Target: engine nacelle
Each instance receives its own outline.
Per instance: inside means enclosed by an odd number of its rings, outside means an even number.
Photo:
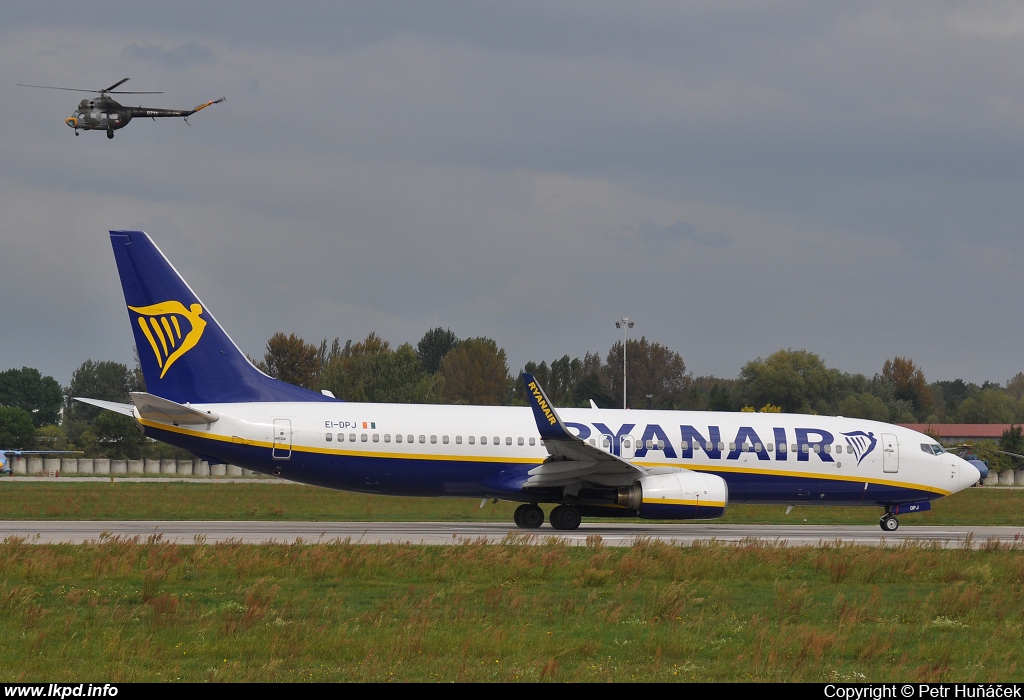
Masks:
[[[630,486],[619,488],[617,503],[637,512],[642,519],[699,519],[718,518],[724,514],[728,499],[728,486],[722,477],[693,471],[681,470],[674,473],[646,475]]]

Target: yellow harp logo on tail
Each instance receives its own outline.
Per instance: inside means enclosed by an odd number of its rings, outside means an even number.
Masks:
[[[179,301],[167,301],[143,307],[127,307],[138,314],[137,320],[139,327],[151,346],[161,371],[160,378],[162,379],[174,362],[194,347],[200,339],[207,324],[201,317],[203,310],[199,303],[192,304],[188,309]]]

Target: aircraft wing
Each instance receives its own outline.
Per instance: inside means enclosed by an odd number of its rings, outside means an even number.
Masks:
[[[639,477],[650,471],[589,444],[572,434],[562,422],[539,384],[531,374],[523,373],[522,377],[540,435],[549,455],[541,465],[529,471],[529,479],[525,482],[524,487],[557,487],[585,481],[611,486],[631,484]]]

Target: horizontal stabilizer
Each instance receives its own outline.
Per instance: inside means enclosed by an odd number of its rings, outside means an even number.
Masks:
[[[132,417],[134,417],[133,408],[131,404],[126,404],[89,398],[77,397],[72,397],[77,401],[96,406],[104,409]]]
[[[130,396],[141,418],[148,420],[176,424],[192,425],[213,423],[218,420],[218,416],[147,393],[141,392],[131,392]]]

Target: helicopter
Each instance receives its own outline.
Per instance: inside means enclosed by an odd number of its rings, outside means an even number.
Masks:
[[[24,455],[63,454],[81,454],[83,451],[75,450],[33,450],[11,449],[0,449],[0,476],[11,476],[13,473],[12,468],[9,462],[9,457],[20,457]]]
[[[123,128],[135,117],[182,117],[188,124],[187,117],[209,106],[226,101],[224,97],[209,101],[189,110],[180,110],[157,108],[124,106],[108,96],[110,94],[163,94],[155,91],[119,91],[115,89],[130,79],[125,78],[104,89],[96,90],[36,85],[18,84],[23,87],[96,93],[100,96],[89,99],[82,99],[74,113],[64,120],[67,125],[75,130],[75,135],[79,135],[79,130],[105,130],[108,139],[114,139],[114,131]]]

